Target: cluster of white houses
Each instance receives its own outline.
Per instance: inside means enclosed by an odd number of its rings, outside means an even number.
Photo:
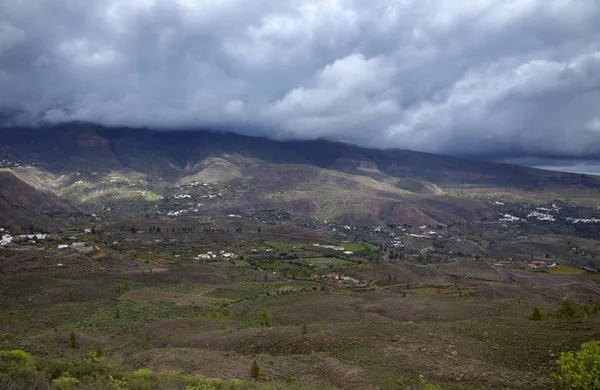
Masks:
[[[30,234],[11,235],[6,228],[0,228],[0,233],[2,233],[0,240],[0,246],[3,247],[20,243],[34,244],[39,241],[50,240],[54,240],[56,241],[61,240],[60,236],[53,234],[38,233]],[[56,248],[61,249],[71,248],[80,252],[87,253],[92,251],[95,247],[89,246],[83,242],[74,242],[70,244],[58,244]],[[91,234],[91,229],[84,229],[83,234]],[[70,240],[75,240],[77,237],[69,237]]]
[[[234,253],[221,250],[218,254],[211,251],[205,252],[207,253],[200,254],[196,256],[196,259],[201,259],[205,260],[212,259],[219,257],[226,258],[236,258],[239,256]]]

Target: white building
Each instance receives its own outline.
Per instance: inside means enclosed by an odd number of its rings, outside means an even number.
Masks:
[[[12,242],[13,238],[11,235],[3,235],[1,238],[0,242],[0,246],[4,246]]]

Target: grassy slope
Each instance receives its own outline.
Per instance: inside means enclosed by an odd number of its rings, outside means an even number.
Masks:
[[[44,271],[38,267],[44,260],[32,258],[23,266],[22,253],[6,254],[0,265],[3,270],[15,262],[24,267],[11,275],[3,274],[0,290],[5,299],[0,311],[1,348],[23,348],[39,356],[79,358],[100,348],[111,360],[120,361],[131,371],[145,367],[160,373],[175,371],[212,377],[249,379],[249,367],[255,358],[265,370],[265,380],[283,384],[289,377],[308,388],[327,386],[349,389],[384,388],[408,388],[418,382],[419,375],[446,388],[474,389],[479,388],[550,388],[553,383],[550,375],[555,368],[554,362],[559,352],[577,348],[580,343],[600,337],[598,317],[583,321],[534,322],[526,318],[539,297],[544,297],[544,308],[556,308],[564,295],[563,288],[548,287],[543,291],[525,286],[483,282],[461,287],[448,278],[440,287],[406,288],[406,284],[429,286],[444,275],[429,267],[430,276],[405,273],[408,266],[376,268],[384,275],[398,272],[398,286],[359,293],[332,285],[330,293],[311,289],[318,283],[290,280],[272,275],[263,283],[241,281],[251,269],[234,267],[227,262],[204,266],[188,265],[181,269],[174,265],[166,272],[144,273],[119,272],[107,262],[105,271],[92,270],[86,261],[68,263],[69,267]],[[185,297],[209,296],[223,290],[237,293],[227,296],[234,301],[225,312],[212,305],[225,300],[215,299],[196,306],[176,303],[185,301]],[[272,328],[246,327],[245,318],[255,318],[265,308],[278,325]],[[79,349],[69,349],[69,333],[75,331],[79,344]],[[361,279],[374,270],[355,270]],[[188,276],[196,279],[194,284],[179,283]],[[449,293],[453,288],[461,288],[465,296]],[[302,324],[307,324],[307,334],[302,334]],[[212,273],[226,276],[217,281]],[[513,298],[498,300],[498,294]],[[74,300],[67,300],[70,291]]]

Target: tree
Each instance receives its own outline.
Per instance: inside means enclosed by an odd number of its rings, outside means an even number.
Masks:
[[[144,331],[142,331],[140,335],[140,344],[141,348],[145,348],[147,344],[147,339],[146,335]]]
[[[541,312],[537,306],[534,306],[532,310],[532,315],[531,313],[530,319],[535,321],[539,321],[542,319],[542,315]]]
[[[302,325],[302,335],[308,334],[307,333],[307,326],[304,322]]]
[[[74,349],[79,347],[78,341],[77,340],[76,335],[73,330],[70,334],[69,343],[70,348],[72,348]]]
[[[259,313],[258,323],[259,327],[271,327],[273,326],[273,322],[271,314],[265,309],[263,311]]]
[[[569,299],[566,299],[562,302],[560,312],[562,317],[567,318],[573,318],[575,314],[575,310]]]
[[[559,368],[559,372],[556,376],[558,383],[564,386],[565,389],[572,389],[585,390],[600,389],[600,345],[593,341],[581,344],[581,349],[575,353],[571,352],[562,353],[557,361]]]
[[[251,368],[250,373],[252,378],[257,379],[260,377],[260,368],[256,361],[257,360],[254,360],[251,366]]]
[[[120,318],[120,311],[118,307],[115,307],[115,318]]]
[[[68,302],[72,302],[74,299],[73,300],[73,295],[71,291],[69,291],[68,294]]]

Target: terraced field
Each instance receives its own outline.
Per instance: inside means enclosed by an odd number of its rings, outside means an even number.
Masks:
[[[305,262],[309,263],[309,264],[318,268],[337,267],[342,267],[351,266],[355,263],[349,261],[337,258],[329,257],[321,257],[317,258],[311,258],[303,260]]]
[[[299,281],[253,282],[241,282],[231,285],[218,287],[209,291],[204,295],[207,297],[212,297],[220,299],[232,300],[236,301],[257,298],[263,296],[272,296],[285,294],[289,294],[297,292],[315,290],[321,285],[314,282],[297,280]]]
[[[148,287],[128,292],[120,297],[121,300],[125,300],[145,302],[159,302],[174,303],[178,305],[190,305],[204,307],[230,302],[231,299],[207,296],[205,295],[218,287],[212,285],[196,284],[162,284],[158,286]]]
[[[505,280],[503,276],[490,265],[482,262],[468,261],[455,261],[455,262],[442,265],[439,269],[444,272],[455,277],[498,282]]]

